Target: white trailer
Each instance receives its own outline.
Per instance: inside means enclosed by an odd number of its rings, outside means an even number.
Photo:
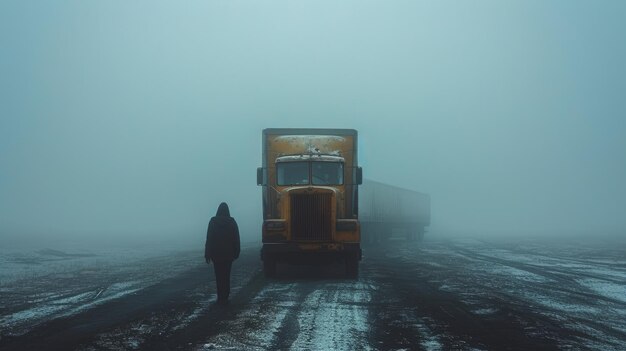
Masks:
[[[371,180],[365,179],[359,190],[359,217],[361,224],[361,235],[363,243],[386,241],[394,234],[400,232],[409,240],[422,240],[426,231],[426,227],[430,225],[430,195],[419,192]]]

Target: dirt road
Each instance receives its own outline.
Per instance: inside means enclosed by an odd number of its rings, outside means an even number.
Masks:
[[[258,247],[246,249],[234,266],[232,300],[228,306],[215,305],[214,284],[209,266],[189,261],[190,253],[151,262],[150,267],[158,272],[159,264],[171,266],[173,262],[188,262],[169,277],[88,306],[84,299],[71,300],[69,312],[20,322],[21,308],[6,306],[2,309],[0,349],[66,349],[89,350],[117,349],[184,350],[241,349],[346,350],[368,349],[463,350],[621,350],[626,342],[626,260],[624,248],[613,245],[597,246],[526,241],[512,243],[459,240],[428,240],[421,244],[396,242],[387,247],[377,246],[365,249],[359,280],[344,279],[343,266],[307,267],[279,266],[278,278],[269,280],[261,274]],[[2,287],[0,298],[15,296],[16,290],[9,284]],[[94,279],[94,294],[100,284]]]

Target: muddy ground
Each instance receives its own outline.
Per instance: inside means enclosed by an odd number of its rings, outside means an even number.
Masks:
[[[317,267],[279,266],[277,279],[267,279],[262,275],[258,246],[249,244],[233,267],[231,302],[226,306],[216,305],[212,268],[203,263],[201,251],[179,251],[144,257],[107,259],[106,255],[75,254],[51,250],[41,250],[28,254],[4,253],[1,260],[8,267],[22,267],[19,273],[5,274],[0,282],[0,350],[133,350],[254,350],[273,349],[318,350],[624,350],[626,343],[626,246],[612,242],[597,243],[538,240],[429,239],[421,243],[394,241],[387,246],[375,245],[365,248],[359,279],[345,279],[343,265]],[[53,271],[42,269],[40,265],[51,265]]]

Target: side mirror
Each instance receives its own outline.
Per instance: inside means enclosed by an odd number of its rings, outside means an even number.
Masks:
[[[260,168],[257,168],[257,185],[265,185],[264,173],[264,169],[262,167],[258,167]]]
[[[355,182],[357,185],[361,185],[363,181],[362,167],[357,167],[356,170],[355,178]]]

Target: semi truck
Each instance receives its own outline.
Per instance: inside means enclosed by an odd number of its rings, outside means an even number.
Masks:
[[[430,195],[376,181],[365,179],[359,193],[359,216],[361,227],[362,241],[365,245],[374,242],[380,243],[390,240],[394,235],[403,236],[409,240],[422,240],[427,228],[430,224]]]
[[[358,164],[357,131],[352,129],[280,129],[270,128],[262,131],[262,167],[257,169],[257,184],[262,187],[262,203],[263,213],[261,258],[265,275],[271,277],[275,275],[277,262],[318,264],[339,261],[344,262],[347,276],[357,277],[361,258],[360,231],[358,212],[358,185],[362,183],[362,170]]]

